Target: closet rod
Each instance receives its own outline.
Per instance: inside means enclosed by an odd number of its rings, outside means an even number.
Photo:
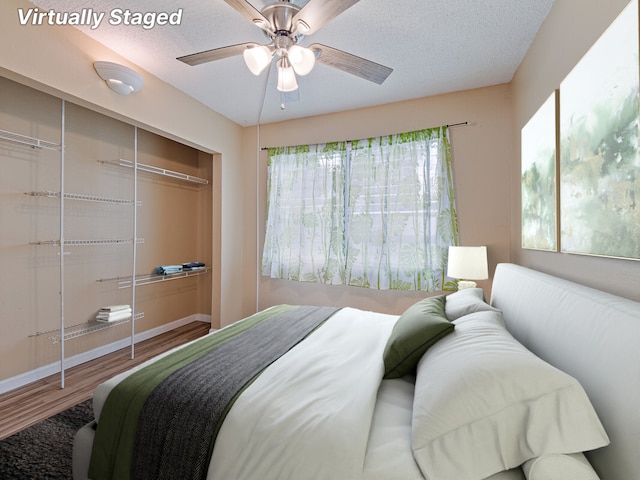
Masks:
[[[134,201],[130,200],[93,196],[91,195],[77,194],[65,192],[63,195],[65,199],[85,201],[91,202],[124,205],[133,205]],[[25,192],[25,195],[41,197],[59,198],[61,194],[60,192],[48,191],[33,191],[29,192]],[[141,206],[141,202],[137,202],[137,206]]]
[[[20,144],[39,149],[61,150],[60,144],[58,144],[37,138],[24,135],[9,131],[4,130],[0,130],[0,140],[2,140]]]
[[[137,162],[134,166],[134,162],[124,159],[120,159],[118,160],[98,160],[99,163],[115,165],[130,168],[134,168],[138,171],[143,171],[161,175],[185,181],[193,183],[205,185],[209,183],[209,180],[187,174],[149,165],[144,164]]]
[[[123,239],[111,239],[89,240],[79,239],[73,240],[47,240],[30,242],[31,245],[48,245],[59,246],[63,245],[74,246],[82,246],[105,245],[133,244],[133,238],[125,238]],[[137,238],[135,243],[139,244],[144,243],[144,238]],[[69,252],[65,252],[61,255],[65,255]]]

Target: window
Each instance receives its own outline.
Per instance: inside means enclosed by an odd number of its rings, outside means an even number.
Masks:
[[[450,150],[446,127],[355,141],[269,149],[267,223],[262,265],[263,274],[276,278],[358,286],[370,288],[432,291],[441,289],[444,283],[446,257],[448,246],[457,243],[457,218],[455,213]]]

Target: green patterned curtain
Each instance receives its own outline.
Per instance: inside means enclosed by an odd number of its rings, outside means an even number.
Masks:
[[[459,243],[451,169],[451,151],[446,127],[342,143],[269,149],[268,207],[265,245],[263,257],[263,274],[276,278],[360,286],[369,288],[434,291],[444,287],[448,245]]]

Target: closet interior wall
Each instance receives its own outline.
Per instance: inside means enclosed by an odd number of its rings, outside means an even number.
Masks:
[[[57,364],[63,373],[67,359],[106,353],[110,345],[133,345],[135,335],[158,331],[174,322],[211,321],[211,271],[174,279],[154,277],[155,266],[199,261],[212,266],[212,155],[0,77],[0,130],[60,145],[64,141],[64,149],[41,148],[0,139],[0,382]],[[100,307],[126,304],[134,306],[135,320],[111,325],[98,324],[94,319]],[[179,172],[180,178],[131,168],[136,161],[162,171]],[[198,180],[185,182],[182,176]]]

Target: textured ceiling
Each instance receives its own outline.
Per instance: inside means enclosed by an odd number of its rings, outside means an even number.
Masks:
[[[129,9],[133,12],[172,12],[182,8],[182,20],[179,26],[158,26],[148,29],[132,25],[110,25],[105,19],[94,31],[88,27],[78,28],[147,71],[188,94],[214,110],[243,126],[260,124],[400,101],[509,82],[550,9],[554,0],[361,0],[310,36],[301,40],[300,44],[322,43],[393,68],[393,72],[381,86],[318,63],[309,75],[298,78],[298,100],[286,102],[286,108],[282,110],[280,93],[276,90],[274,65],[257,77],[248,72],[241,55],[198,66],[189,66],[175,59],[180,56],[233,44],[248,42],[268,43],[263,33],[222,0],[31,0],[42,10],[52,9],[58,12],[78,12],[88,8],[110,15],[112,9]],[[251,0],[251,4],[259,10],[269,2]],[[301,6],[305,1],[294,1]]]

